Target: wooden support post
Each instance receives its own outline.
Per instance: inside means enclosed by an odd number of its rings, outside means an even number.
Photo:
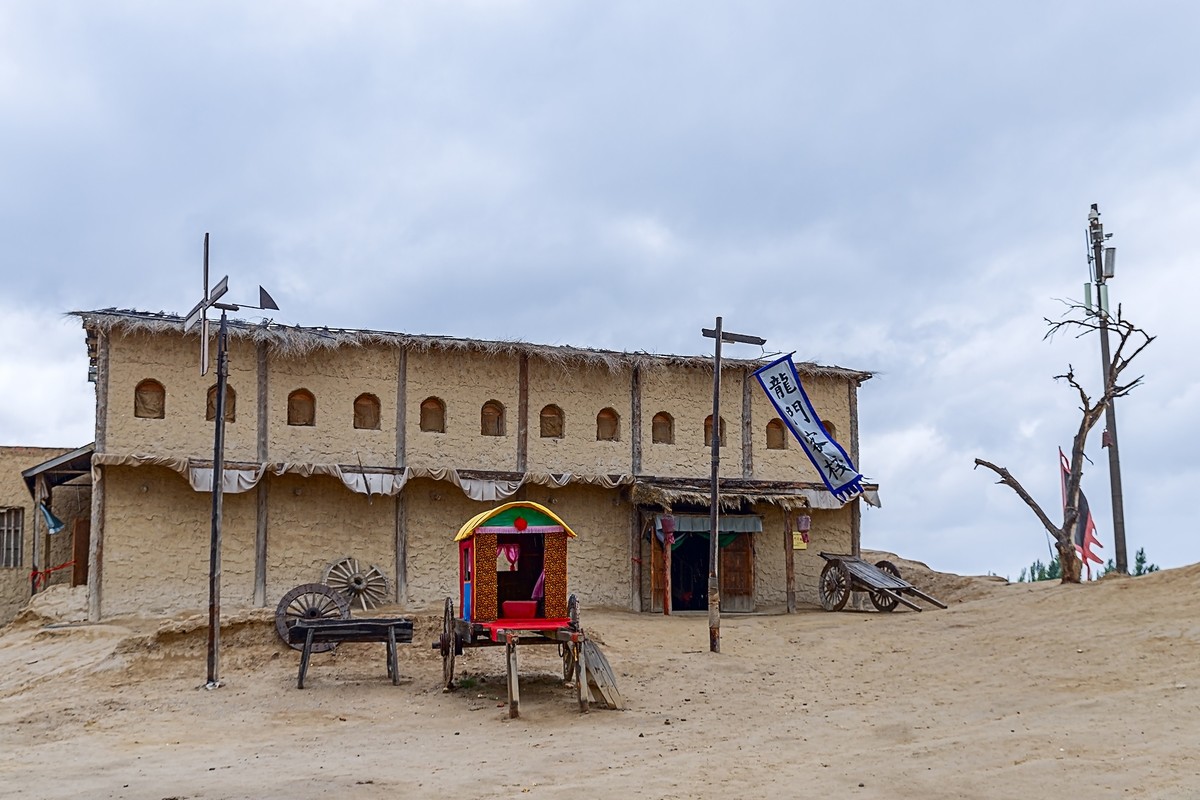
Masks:
[[[590,709],[591,696],[589,684],[586,649],[581,641],[577,645],[576,660],[576,676],[579,708],[581,713],[587,713]]]
[[[664,572],[663,579],[663,614],[670,616],[673,610],[672,593],[672,558],[673,532],[669,534],[664,527],[664,535],[662,544],[663,550],[663,568]]]
[[[527,471],[528,451],[529,407],[529,360],[527,354],[522,353],[519,358],[518,367],[518,408],[516,466],[516,471],[523,474]]]
[[[632,371],[631,382],[630,429],[631,451],[631,474],[637,475],[642,473],[642,430],[641,375],[640,368],[634,367]]]
[[[267,606],[266,592],[268,517],[268,480],[265,471],[257,487],[255,551],[254,595],[253,601],[256,606],[263,607]],[[268,397],[269,385],[268,367],[269,363],[266,345],[260,342],[257,346],[257,459],[261,466],[269,462],[269,423],[268,419],[269,407]]]
[[[786,598],[787,614],[796,613],[796,591],[794,553],[794,532],[792,526],[792,510],[784,508],[784,533],[786,584]]]
[[[513,633],[505,633],[505,645],[507,672],[509,712],[509,718],[518,718],[520,701],[519,692],[518,669],[516,653],[518,639]]]
[[[92,622],[100,622],[102,614],[103,556],[105,525],[105,468],[95,463],[95,456],[106,453],[106,436],[108,405],[109,352],[110,346],[108,334],[97,330],[96,421],[96,434],[92,470],[92,488],[91,527],[88,558],[88,619]]]

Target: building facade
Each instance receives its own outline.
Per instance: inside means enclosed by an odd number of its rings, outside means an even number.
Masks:
[[[782,435],[773,407],[750,376],[760,362],[726,361],[722,370],[721,419],[712,424],[712,360],[376,332],[231,323],[226,407],[222,564],[222,607],[272,606],[297,584],[319,581],[328,565],[346,557],[375,566],[389,578],[389,599],[412,609],[432,608],[457,591],[455,532],[463,521],[510,498],[547,504],[579,534],[570,544],[570,589],[583,603],[641,610],[706,607],[694,584],[701,541],[706,542],[712,434],[721,436],[722,608],[755,611],[815,601],[820,549],[845,552],[857,547],[858,499],[843,507],[830,496],[799,446]],[[97,396],[88,584],[91,619],[136,613],[170,614],[207,605],[216,374],[200,375],[198,337],[184,334],[177,316],[109,310],[78,313],[87,332]],[[798,363],[807,391],[835,437],[853,453],[857,450],[857,389],[870,373]],[[668,558],[661,519],[670,513],[678,532]]]

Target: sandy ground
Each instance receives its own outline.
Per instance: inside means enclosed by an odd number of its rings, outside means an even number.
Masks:
[[[204,620],[121,620],[101,625],[64,624],[49,599],[0,634],[0,796],[27,798],[411,798],[432,797],[747,798],[824,796],[866,798],[1200,797],[1200,565],[1136,578],[1110,578],[1087,586],[1021,585],[933,573],[913,562],[899,561],[905,576],[952,607],[923,613],[803,610],[795,615],[724,616],[721,654],[708,653],[706,615],[656,616],[585,608],[582,622],[606,651],[629,709],[580,714],[552,647],[521,648],[522,716],[510,721],[504,702],[502,650],[469,649],[457,660],[464,687],[448,695],[440,691],[441,658],[429,647],[441,622],[433,613],[419,617],[414,645],[400,648],[401,686],[387,681],[382,645],[343,645],[336,653],[314,656],[306,690],[295,689],[298,653],[278,643],[267,611],[229,618],[223,632],[222,689],[198,689],[206,674]]]

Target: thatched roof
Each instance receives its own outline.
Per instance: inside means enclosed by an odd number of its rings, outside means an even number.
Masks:
[[[382,346],[420,352],[435,351],[470,351],[490,355],[524,355],[564,367],[583,366],[602,367],[614,372],[636,367],[644,370],[668,367],[687,367],[712,370],[712,357],[670,355],[533,344],[517,341],[495,341],[368,330],[291,326],[269,321],[259,324],[229,319],[229,332],[232,337],[265,344],[274,352],[287,357],[300,357],[314,351],[351,347]],[[74,311],[69,314],[81,318],[85,329],[109,333],[183,334],[183,318],[173,314],[109,308],[95,311]],[[832,377],[859,382],[869,379],[874,373],[806,362],[795,362],[800,375]],[[724,368],[754,367],[763,363],[760,359],[722,359]],[[186,335],[197,336],[197,329]]]

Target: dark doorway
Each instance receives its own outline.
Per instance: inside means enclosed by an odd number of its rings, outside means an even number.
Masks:
[[[706,536],[688,535],[677,541],[677,546],[672,552],[671,574],[672,604],[676,611],[694,610],[707,610],[707,592],[709,553],[708,540]]]

